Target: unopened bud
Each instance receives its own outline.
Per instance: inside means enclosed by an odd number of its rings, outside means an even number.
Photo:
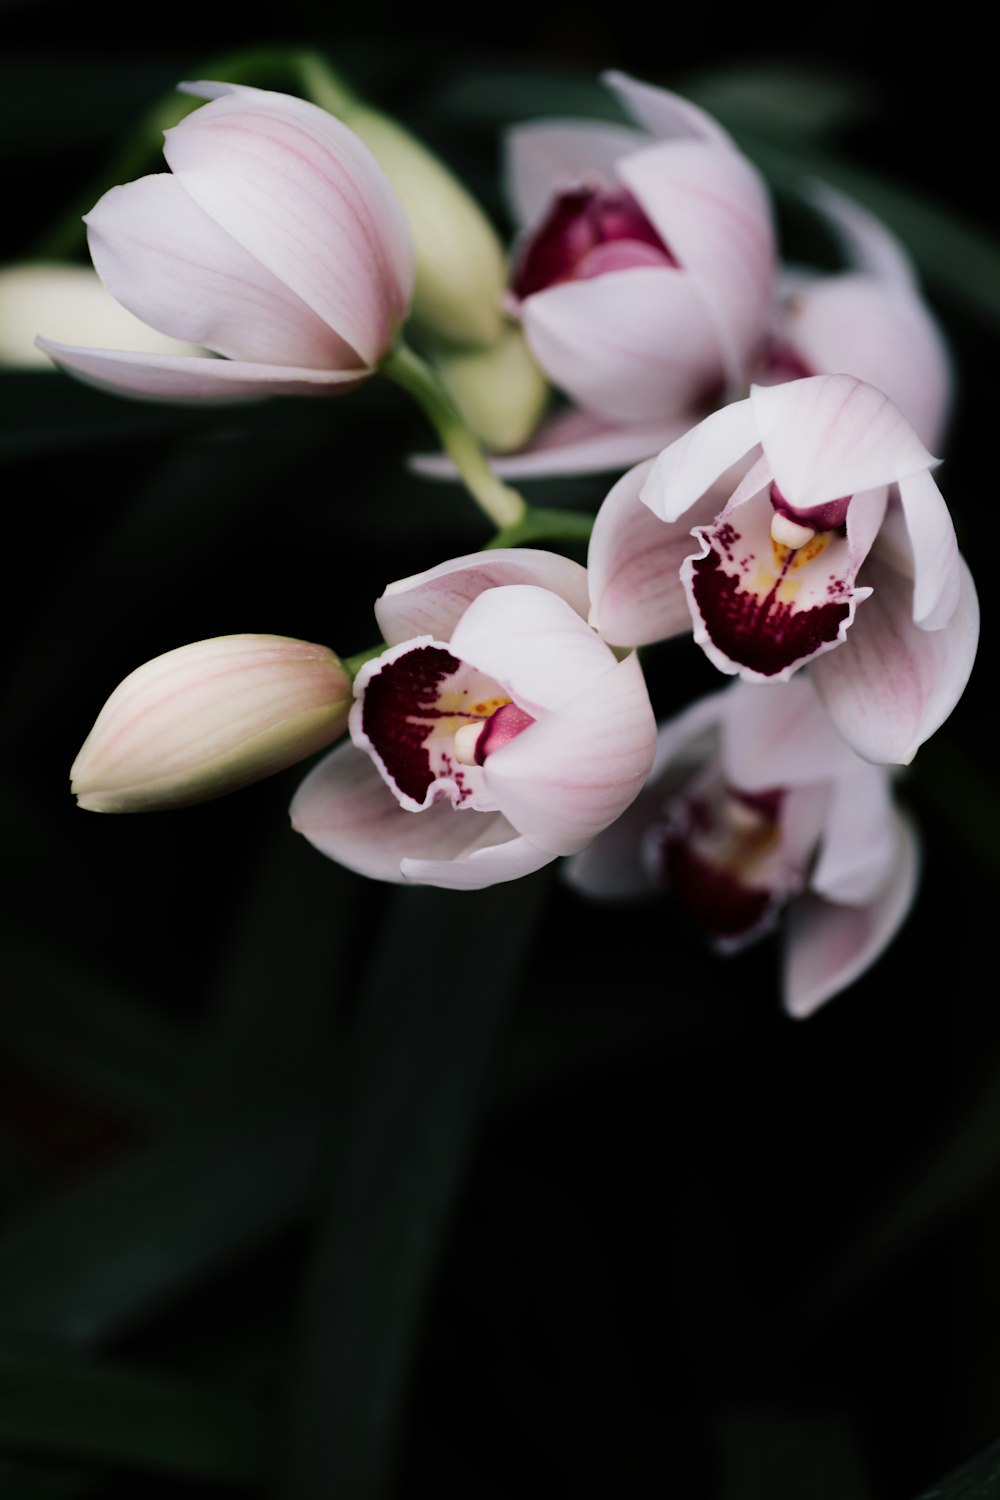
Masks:
[[[149,811],[197,803],[231,792],[280,770],[326,747],[344,732],[352,699],[351,677],[334,653],[325,647],[280,636],[247,634],[219,637],[183,646],[151,660],[126,677],[108,699],[71,769],[71,788],[81,808],[107,812]]]
[[[205,355],[205,350],[160,334],[134,316],[111,296],[92,267],[67,263],[12,264],[0,271],[0,366],[11,369],[55,369],[50,357],[35,345],[36,335],[53,335],[69,345],[118,347],[141,353]]]
[[[419,329],[436,338],[461,345],[488,346],[499,335],[502,320],[501,301],[507,280],[504,250],[489,220],[466,189],[435,155],[389,117],[361,105],[345,112],[344,119],[375,155],[402,203],[412,234],[416,257],[416,278],[412,317]]]
[[[462,350],[441,348],[434,351],[433,361],[439,377],[464,419],[486,446],[496,453],[508,453],[521,448],[533,434],[544,414],[551,390],[532,355],[519,325],[506,323],[495,341],[487,348]]]

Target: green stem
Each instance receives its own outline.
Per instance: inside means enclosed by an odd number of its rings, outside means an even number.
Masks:
[[[350,675],[352,681],[363,666],[369,661],[382,654],[387,648],[385,641],[381,641],[375,645],[348,658],[341,658],[341,664]]]
[[[551,508],[527,507],[525,513],[518,522],[501,530],[487,545],[489,549],[512,547],[533,543],[540,540],[570,542],[584,542],[589,540],[593,528],[595,517],[589,513]]]
[[[494,474],[477,439],[465,423],[430,365],[401,341],[382,360],[379,369],[418,401],[436,431],[446,451],[455,464],[466,487],[481,509],[500,531],[521,525],[528,511],[523,498]]]

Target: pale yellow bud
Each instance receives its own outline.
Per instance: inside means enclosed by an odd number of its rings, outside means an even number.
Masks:
[[[351,678],[335,654],[325,647],[280,636],[247,634],[208,639],[173,650],[144,664],[122,681],[105,704],[71,769],[71,788],[81,808],[106,812],[148,811],[198,803],[235,790],[284,768],[326,747],[344,731],[352,699]]]
[[[500,332],[502,323],[501,301],[507,281],[504,250],[491,224],[467,190],[436,156],[389,117],[361,105],[346,110],[342,117],[376,156],[402,203],[412,233],[416,257],[416,284],[411,317],[420,330],[436,338],[458,344],[481,346],[492,344]]]
[[[50,336],[70,345],[111,347],[142,353],[158,353],[205,356],[208,351],[164,336],[136,318],[111,296],[92,267],[65,263],[15,264],[0,270],[0,367],[55,370],[50,357],[35,346],[36,335]]]
[[[497,453],[512,452],[522,447],[532,435],[544,414],[551,390],[531,354],[519,325],[505,322],[498,337],[489,347],[482,349],[439,348],[434,351],[433,362],[439,377],[465,421],[488,448]]]

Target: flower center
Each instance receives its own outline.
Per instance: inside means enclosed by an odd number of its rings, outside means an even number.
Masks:
[[[711,938],[728,945],[745,941],[761,929],[780,896],[773,883],[772,863],[780,840],[778,817],[784,793],[780,789],[751,795],[728,786],[719,779],[713,779],[692,796],[677,798],[671,805],[659,837],[658,861],[660,877]]]
[[[783,495],[776,483],[772,483],[770,491],[771,503],[775,513],[772,519],[770,529],[772,538],[775,542],[792,550],[799,550],[818,533],[836,530],[845,525],[851,496],[838,498],[810,508],[795,508]]]
[[[464,765],[483,765],[488,755],[507,744],[525,729],[535,722],[534,718],[509,700],[483,721],[466,723],[457,730],[454,740],[454,753],[457,760]]]
[[[676,267],[678,263],[630,192],[623,188],[609,189],[581,188],[557,196],[542,223],[522,251],[513,278],[513,291],[521,299],[561,282],[588,279],[613,271],[652,266]]]

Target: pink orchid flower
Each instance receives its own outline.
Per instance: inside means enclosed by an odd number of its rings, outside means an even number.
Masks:
[[[383,880],[417,882],[458,889],[476,889],[519,877],[582,848],[619,816],[638,793],[652,762],[656,728],[637,656],[620,660],[586,623],[588,604],[586,571],[563,556],[525,549],[499,549],[463,557],[391,585],[376,603],[376,615],[389,648],[358,673],[349,724],[351,740],[321,761],[300,786],[291,807],[292,824],[324,853],[359,873]]]
[[[414,254],[405,215],[382,169],[356,135],[327,112],[301,99],[248,87],[202,82],[184,87],[212,100],[166,132],[164,154],[171,169],[110,190],[86,217],[92,260],[103,282],[120,304],[159,332],[211,350],[219,359],[68,346],[40,337],[39,344],[59,366],[93,385],[141,398],[229,402],[275,395],[330,395],[349,389],[368,376],[392,343],[409,307],[414,281]]]
[[[958,548],[950,515],[930,471],[936,462],[886,395],[850,375],[808,377],[777,386],[752,388],[750,398],[720,409],[650,462],[626,474],[602,505],[591,543],[592,623],[615,645],[635,645],[665,638],[693,626],[695,639],[719,669],[757,683],[785,681],[805,663],[837,727],[862,757],[873,761],[905,763],[951,712],[968,681],[978,640],[979,620],[976,590]],[[658,544],[641,507],[662,527]]]
[[[766,359],[753,375],[757,384],[771,384],[808,375],[848,373],[883,391],[901,411],[920,438],[932,451],[942,443],[951,406],[954,380],[950,355],[943,335],[921,295],[914,269],[904,249],[883,223],[856,202],[818,182],[807,194],[843,249],[848,266],[843,271],[827,276],[798,268],[786,271],[781,279]]]
[[[605,423],[670,424],[681,414],[695,413],[719,389],[740,387],[763,345],[773,292],[775,256],[770,204],[761,178],[720,126],[701,110],[673,94],[614,72],[603,77],[636,125],[630,126],[571,120],[527,123],[510,132],[507,141],[507,187],[521,231],[513,265],[512,302],[541,369],[582,408]]]
[[[898,930],[912,903],[918,872],[917,844],[910,822],[893,806],[890,771],[859,759],[833,728],[810,681],[803,677],[767,688],[738,682],[699,702],[660,729],[655,762],[645,788],[623,817],[566,866],[570,881],[581,893],[612,900],[670,891],[722,953],[739,950],[781,924],[783,931],[783,1004],[792,1015],[803,1018],[855,980],[876,960]]]

